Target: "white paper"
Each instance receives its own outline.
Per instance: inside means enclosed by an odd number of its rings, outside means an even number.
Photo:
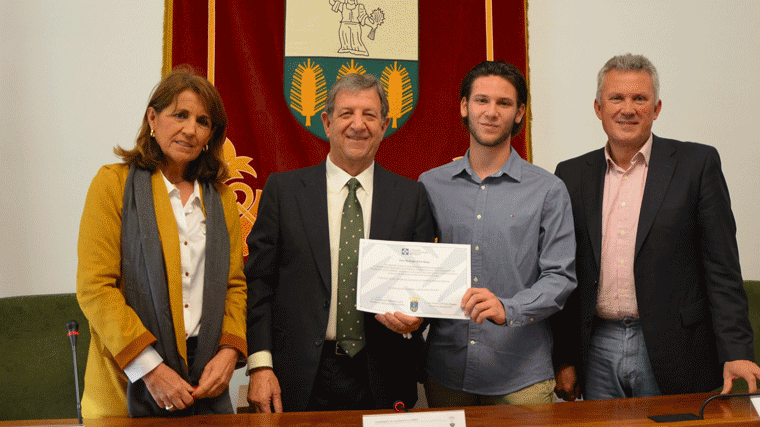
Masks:
[[[749,398],[759,416],[760,414],[760,396],[754,396]]]
[[[450,411],[430,411],[389,414],[371,415],[363,415],[363,427],[385,427],[389,426],[400,427],[417,427],[424,426],[434,427],[466,427],[464,410],[454,410]]]
[[[375,313],[398,312],[419,317],[467,319],[460,305],[463,295],[470,286],[470,273],[471,269],[470,244],[453,244],[406,242],[360,239],[357,286],[357,308],[362,311]]]

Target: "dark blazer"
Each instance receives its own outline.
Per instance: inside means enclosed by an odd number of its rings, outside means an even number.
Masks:
[[[271,349],[274,369],[281,386],[284,411],[303,411],[308,402],[317,371],[328,322],[331,293],[331,276],[325,162],[316,166],[270,175],[261,196],[257,219],[248,237],[249,256],[245,268],[248,284],[248,353]],[[392,408],[395,400],[403,400],[409,408],[417,401],[416,365],[421,358],[422,342],[419,330],[411,341],[390,330],[376,320],[373,314],[365,314],[365,322],[367,367],[373,399],[378,408]],[[388,171],[375,163],[370,238],[400,241],[434,241],[433,221],[426,192],[421,184]]]
[[[753,360],[753,334],[748,318],[748,304],[741,277],[736,236],[736,227],[717,149],[709,146],[654,137],[636,237],[634,271],[637,303],[646,346],[658,385],[663,395],[709,391],[722,385],[722,362],[742,359]],[[604,180],[607,167],[603,148],[558,164],[555,174],[565,182],[572,201],[577,243],[576,262],[578,287],[568,301],[564,310],[552,319],[555,333],[555,364],[568,363],[575,366],[581,388],[590,340],[592,334],[599,279],[602,235],[602,211]]]

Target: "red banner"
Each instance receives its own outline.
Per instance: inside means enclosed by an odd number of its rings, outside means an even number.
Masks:
[[[324,161],[329,150],[329,144],[308,132],[293,118],[283,93],[286,1],[228,1],[166,0],[164,72],[178,64],[189,64],[209,77],[221,93],[229,118],[228,136],[230,143],[225,150],[233,176],[227,183],[237,190],[245,239],[255,218],[259,193],[270,173],[305,167]],[[468,134],[462,123],[459,111],[459,86],[466,72],[481,61],[488,59],[505,60],[519,67],[528,78],[525,1],[461,0],[419,0],[419,95],[416,106],[405,125],[382,142],[375,159],[387,169],[416,180],[420,173],[463,155],[469,144]],[[522,157],[531,160],[529,120],[526,130],[512,140],[512,144]]]

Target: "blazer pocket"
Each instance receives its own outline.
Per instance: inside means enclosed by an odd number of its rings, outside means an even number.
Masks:
[[[683,327],[689,327],[700,322],[704,321],[707,315],[707,301],[703,298],[680,309],[680,314]]]

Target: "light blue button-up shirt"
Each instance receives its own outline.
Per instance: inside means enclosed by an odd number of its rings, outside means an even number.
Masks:
[[[436,220],[439,243],[471,244],[472,270],[471,286],[488,288],[502,301],[506,314],[506,323],[501,326],[487,320],[481,325],[469,320],[432,319],[427,342],[427,373],[438,383],[448,388],[483,395],[505,395],[554,377],[551,354],[552,340],[548,317],[562,308],[566,300],[577,284],[574,265],[575,251],[574,227],[570,199],[564,183],[552,174],[525,161],[513,148],[510,157],[500,170],[482,180],[470,167],[468,151],[463,158],[424,173],[419,178],[428,192]]]

